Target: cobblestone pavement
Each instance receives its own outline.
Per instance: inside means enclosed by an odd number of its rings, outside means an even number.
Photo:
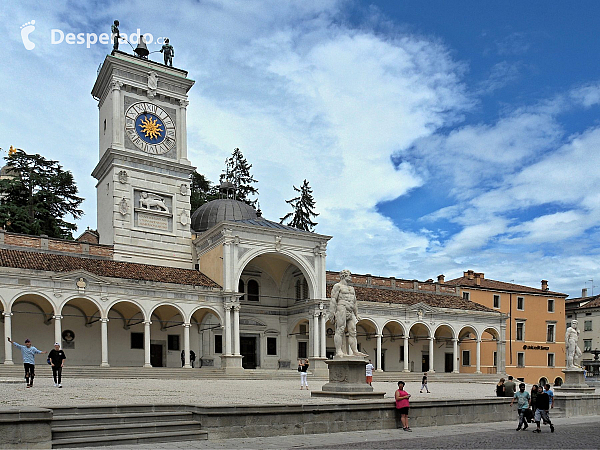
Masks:
[[[556,433],[550,433],[548,426],[542,426],[542,434],[531,433],[532,426],[526,431],[515,431],[517,421],[486,424],[473,424],[431,427],[416,429],[409,433],[399,430],[386,430],[347,432],[331,434],[302,435],[260,438],[246,438],[184,442],[164,444],[146,444],[135,446],[114,446],[115,449],[135,448],[136,450],[165,449],[348,449],[352,448],[371,449],[396,449],[400,448],[431,449],[461,448],[467,449],[600,449],[600,434],[598,430],[600,423],[600,416],[555,419]]]
[[[219,405],[277,404],[311,403],[315,404],[349,402],[354,400],[333,400],[326,398],[312,398],[309,391],[299,389],[299,380],[288,379],[284,380],[167,380],[145,379],[118,380],[102,379],[70,379],[66,370],[62,389],[55,388],[50,378],[36,377],[33,389],[26,389],[24,384],[4,383],[0,381],[0,407],[15,406],[55,407],[60,406],[78,406],[104,404],[170,404]],[[429,386],[432,394],[419,394],[420,383],[408,383],[406,390],[412,394],[411,403],[429,399],[456,399],[489,397],[494,395],[494,383],[462,383],[438,384],[431,382]],[[386,392],[386,397],[392,401],[397,384],[391,382],[373,382],[374,391]],[[320,389],[326,381],[317,381],[309,379],[311,389]]]

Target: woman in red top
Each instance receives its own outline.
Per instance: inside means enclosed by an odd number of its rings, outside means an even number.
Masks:
[[[398,389],[395,393],[396,408],[400,416],[401,423],[403,427],[404,431],[412,432],[413,431],[409,428],[408,423],[409,399],[412,396],[404,390],[405,383],[402,381],[398,381]]]

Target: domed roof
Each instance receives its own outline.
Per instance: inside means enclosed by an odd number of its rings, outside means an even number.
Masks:
[[[249,205],[243,202],[229,198],[224,198],[211,201],[198,208],[191,216],[191,226],[194,231],[198,232],[202,232],[207,230],[219,223],[225,221],[253,220],[258,218],[256,210]]]

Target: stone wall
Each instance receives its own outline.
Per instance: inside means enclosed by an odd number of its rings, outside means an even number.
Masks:
[[[587,393],[562,395],[556,392],[555,397],[555,409],[558,409],[560,417],[569,417],[593,415],[600,415],[600,394],[593,394]]]
[[[51,423],[53,415],[52,410],[48,409],[25,407],[0,410],[0,449],[12,449],[16,448],[25,449],[48,449],[52,448],[52,442]]]
[[[94,256],[112,259],[113,253],[113,248],[109,245],[104,245],[78,241],[20,234],[7,232],[0,229],[0,245],[4,247],[19,247],[32,249],[45,250],[56,252]]]

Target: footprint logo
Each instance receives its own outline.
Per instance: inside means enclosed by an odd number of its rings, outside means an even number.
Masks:
[[[27,50],[31,50],[35,48],[35,43],[31,42],[29,36],[35,29],[35,20],[31,20],[31,21],[26,23],[21,26],[21,34],[22,40],[24,45]]]

